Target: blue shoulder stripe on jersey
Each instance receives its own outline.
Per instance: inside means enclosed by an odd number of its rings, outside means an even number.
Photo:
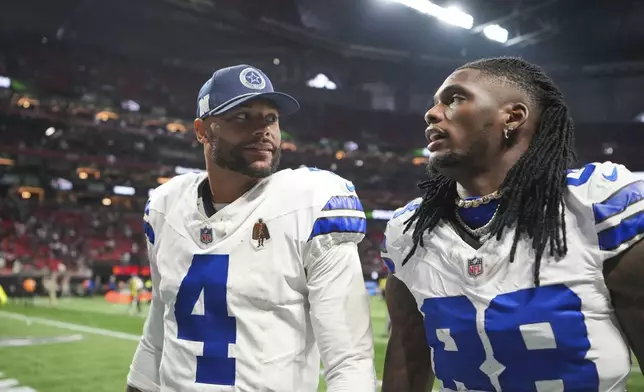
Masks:
[[[638,211],[638,212],[622,220],[619,225],[609,228],[598,233],[598,239],[600,250],[613,250],[617,248],[621,245],[631,240],[644,232],[644,211]]]
[[[623,187],[602,202],[593,204],[593,210],[596,224],[601,222],[626,210],[629,206],[638,202],[644,199],[644,181],[640,180],[629,184]]]
[[[422,203],[409,203],[403,208],[399,210],[393,214],[392,219],[394,219],[402,215],[407,212],[416,211],[414,210],[418,209],[421,204]]]
[[[584,166],[583,169],[573,169],[567,171],[567,185],[577,187],[586,184],[592,175],[596,168],[595,164],[591,163]]]
[[[388,253],[387,248],[387,239],[385,235],[381,244],[381,252],[384,253]]]
[[[148,222],[144,222],[144,231],[146,236],[151,244],[154,245],[155,241],[155,234],[151,226]]]
[[[150,207],[149,209],[150,204],[150,200],[148,200],[145,206],[144,213],[144,222],[143,224],[144,232],[148,240],[151,244],[154,244],[155,240],[155,235],[154,231],[152,227],[147,219],[149,217]]]
[[[382,259],[385,265],[389,271],[393,274],[395,274],[395,265],[392,259],[385,257],[382,258]]]
[[[327,202],[322,211],[337,210],[348,210],[363,211],[362,205],[358,197],[354,196],[334,196]]]
[[[364,218],[341,216],[343,217],[322,217],[317,219],[314,224],[312,232],[309,238],[309,240],[319,235],[334,233],[360,233],[364,234],[366,231],[366,219]]]

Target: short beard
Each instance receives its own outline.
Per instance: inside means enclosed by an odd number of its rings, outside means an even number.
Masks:
[[[462,166],[466,161],[468,157],[468,154],[464,154],[453,152],[449,152],[446,154],[444,154],[437,157],[430,157],[428,162],[427,167],[428,172],[440,171],[443,169],[448,169]]]
[[[277,148],[272,150],[272,156],[271,165],[266,168],[253,168],[246,159],[243,154],[244,150],[246,146],[242,145],[234,145],[225,141],[218,137],[211,138],[210,159],[218,166],[225,169],[239,173],[248,177],[259,179],[267,177],[276,172],[279,166],[281,155],[281,149]]]
[[[480,132],[477,139],[473,141],[465,153],[450,152],[436,157],[430,157],[427,166],[427,173],[439,172],[446,175],[452,170],[462,168],[475,168],[479,167],[484,159],[485,155],[489,148],[488,134],[493,124],[488,122]]]

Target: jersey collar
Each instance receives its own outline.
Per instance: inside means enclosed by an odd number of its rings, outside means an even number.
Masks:
[[[201,200],[203,207],[205,213],[208,218],[212,217],[217,211],[214,206],[211,193],[210,188],[208,177],[206,177],[199,186],[198,191],[198,195]]]

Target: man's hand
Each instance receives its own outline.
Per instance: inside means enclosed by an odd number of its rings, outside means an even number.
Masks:
[[[391,274],[387,280],[386,293],[387,304],[391,320],[391,332],[385,359],[382,392],[424,392],[431,391],[434,379],[434,375],[431,368],[430,349],[426,340],[423,317],[417,308],[416,302],[406,285]]]

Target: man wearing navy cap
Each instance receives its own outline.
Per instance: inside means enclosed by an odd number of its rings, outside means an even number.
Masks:
[[[300,106],[292,96],[274,91],[269,78],[259,69],[246,64],[217,70],[199,91],[195,127],[197,139],[203,145],[207,173],[179,175],[155,190],[145,208],[144,223],[153,281],[153,299],[148,318],[128,376],[128,391],[242,391],[317,392],[321,356],[328,391],[375,392],[372,334],[367,296],[356,246],[364,236],[367,221],[352,183],[330,172],[309,168],[278,170],[281,137],[278,117],[296,112]]]

